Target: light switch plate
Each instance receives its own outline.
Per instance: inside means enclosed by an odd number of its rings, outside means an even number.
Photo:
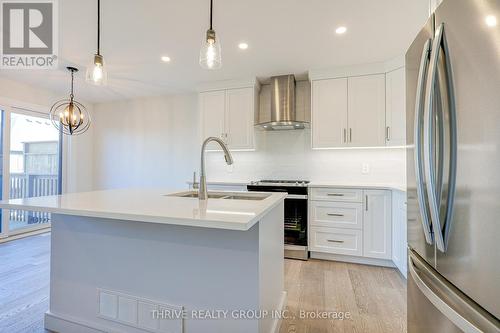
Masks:
[[[362,166],[362,174],[369,174],[370,172],[370,165],[367,163],[363,163]]]

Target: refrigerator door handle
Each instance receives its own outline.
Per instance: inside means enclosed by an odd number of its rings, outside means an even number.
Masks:
[[[409,270],[411,277],[421,292],[438,310],[459,328],[467,333],[496,332],[500,331],[500,322],[494,317],[483,309],[478,306],[459,290],[442,277],[430,267],[427,263],[410,249],[408,264]]]
[[[428,184],[427,191],[432,225],[434,237],[438,250],[442,252],[446,252],[448,243],[453,213],[455,193],[457,158],[457,133],[455,100],[450,56],[444,29],[444,23],[441,24],[436,31],[431,53],[430,62],[429,77],[427,83],[425,101],[425,110],[424,117],[427,117],[424,127],[424,157],[426,161],[427,167],[425,171]],[[441,195],[442,179],[439,179],[443,173],[444,163],[439,163],[438,177],[436,177],[435,166],[435,152],[433,148],[434,129],[432,125],[435,116],[434,103],[438,98],[445,99],[448,113],[447,117],[443,115],[437,116],[438,122],[449,121],[449,150],[448,159],[449,170],[447,182],[448,184],[446,203],[443,219],[440,215]],[[446,88],[446,96],[435,96],[436,90],[436,85],[438,80],[445,80]],[[443,72],[445,77],[438,76],[438,66],[444,63],[445,68]],[[439,62],[439,58],[441,54],[444,56],[443,62]],[[439,124],[440,130],[444,126],[442,123]],[[442,149],[440,149],[438,154],[442,154]],[[438,90],[440,94],[443,92]]]
[[[425,120],[423,116],[423,100],[429,62],[431,39],[428,39],[423,48],[418,76],[417,91],[416,96],[414,139],[415,143],[414,154],[416,182],[418,201],[422,225],[426,242],[431,245],[433,244],[433,238],[429,214],[429,204],[427,199],[424,181],[424,171],[425,167],[423,161],[423,124]]]

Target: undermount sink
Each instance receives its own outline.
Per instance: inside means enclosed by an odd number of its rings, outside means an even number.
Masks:
[[[216,199],[239,200],[263,200],[269,197],[271,194],[251,193],[246,193],[240,192],[242,193],[228,192],[208,192],[208,199]],[[165,196],[170,196],[188,198],[198,198],[198,191],[190,191],[188,192],[183,192],[173,193]]]

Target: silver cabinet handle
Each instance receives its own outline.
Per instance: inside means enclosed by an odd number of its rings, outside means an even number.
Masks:
[[[338,193],[328,193],[327,196],[335,196],[339,197],[344,196],[344,194]]]
[[[386,128],[386,141],[390,141],[391,139],[390,127],[388,125]]]
[[[434,272],[426,263],[410,250],[409,252],[408,267],[409,273],[415,284],[425,297],[444,315],[459,328],[464,332],[478,333],[483,332],[498,332],[500,329],[498,320],[471,301],[456,288],[443,278]]]
[[[352,143],[352,128],[349,128],[349,142]]]
[[[431,39],[428,39],[425,44],[421,56],[417,87],[415,107],[414,134],[414,157],[417,193],[422,226],[426,242],[431,245],[433,242],[433,237],[430,224],[429,209],[429,204],[425,193],[424,174],[423,149],[422,145],[423,137],[423,124],[425,121],[423,113],[423,98],[426,80],[427,80],[427,70],[429,63],[429,59],[431,43]]]
[[[429,183],[427,194],[429,201],[430,214],[437,248],[442,252],[446,252],[453,214],[456,178],[457,150],[457,133],[455,101],[450,54],[447,43],[444,28],[444,23],[441,23],[436,32],[432,48],[429,71],[430,76],[427,82],[425,100],[425,114],[427,121],[424,125],[424,156],[428,163],[428,167],[426,170],[426,177]],[[444,163],[440,160],[437,178],[436,176],[434,151],[433,146],[433,139],[435,134],[433,124],[434,119],[438,120],[441,131],[444,125],[442,122],[446,119],[449,121],[449,160],[448,185],[446,203],[446,210],[443,222],[440,215],[442,178]],[[437,118],[435,112],[434,104],[437,97],[435,96],[436,90],[435,88],[438,80],[445,80],[446,85],[444,90],[447,92],[446,96],[440,96],[439,100],[444,100],[448,106],[448,115],[439,114]],[[440,63],[444,63],[444,75],[438,75],[438,67]],[[439,57],[442,53],[444,57],[443,62],[439,62]],[[439,141],[442,146],[443,143],[441,137]],[[442,147],[438,152],[442,154]],[[439,89],[440,95],[443,89]]]
[[[326,241],[334,243],[344,243],[344,241],[338,240],[333,240],[329,239]]]
[[[365,195],[365,210],[368,211],[369,209],[368,199],[368,195]]]
[[[344,214],[332,213],[327,213],[327,216],[343,217],[344,217]]]
[[[344,143],[347,143],[347,131],[345,127],[343,130],[343,139]]]

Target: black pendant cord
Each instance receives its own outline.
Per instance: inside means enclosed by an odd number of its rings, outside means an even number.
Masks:
[[[74,96],[74,71],[71,71],[71,88],[70,97],[70,101],[73,102]]]
[[[97,37],[97,55],[100,55],[100,21],[101,23],[100,16],[100,0],[97,0]]]
[[[210,30],[213,30],[212,24],[213,8],[213,0],[210,0]]]

